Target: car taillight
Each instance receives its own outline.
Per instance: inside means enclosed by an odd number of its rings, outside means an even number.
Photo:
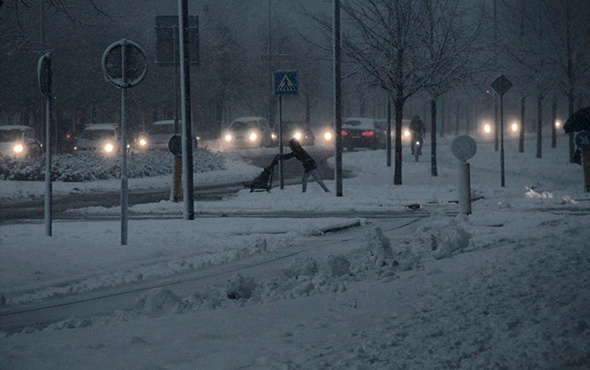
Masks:
[[[367,137],[369,137],[374,136],[374,132],[373,130],[369,130],[367,131],[363,131],[361,135]]]
[[[348,134],[348,132],[344,130],[341,131],[341,136],[347,136]]]

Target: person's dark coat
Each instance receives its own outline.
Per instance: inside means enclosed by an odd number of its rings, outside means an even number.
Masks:
[[[312,157],[306,152],[298,142],[292,140],[288,143],[292,151],[291,153],[285,154],[282,157],[285,161],[294,157],[302,162],[304,168],[304,172],[307,173],[318,167]]]

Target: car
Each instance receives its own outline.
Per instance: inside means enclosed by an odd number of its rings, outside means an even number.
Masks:
[[[118,153],[120,150],[120,143],[121,137],[117,123],[92,123],[85,126],[77,140],[74,149],[74,153],[89,153],[93,152],[100,153],[107,155],[112,155]]]
[[[151,150],[168,150],[168,145],[170,140],[176,133],[174,120],[159,120],[154,122],[147,132],[141,132],[135,140],[135,148],[140,151]],[[179,121],[179,134],[182,130],[182,121]],[[200,137],[196,136],[196,141],[192,144],[196,145]]]
[[[299,141],[302,146],[308,146],[315,145],[315,137],[310,127],[309,123],[302,121],[286,121],[282,123],[283,125],[283,144],[287,144],[289,140],[293,138]]]
[[[276,133],[271,130],[266,119],[262,117],[242,117],[234,119],[228,128],[228,129],[223,132],[222,137],[223,144],[226,149],[245,148],[256,148],[276,146],[278,142]]]
[[[349,150],[359,147],[363,147],[373,149],[382,149],[386,147],[386,128],[378,122],[378,120],[371,118],[343,118],[341,136],[342,134],[342,145]]]
[[[4,126],[0,126],[0,154],[16,158],[34,157],[40,155],[42,151],[42,147],[32,127],[21,125],[6,125]]]

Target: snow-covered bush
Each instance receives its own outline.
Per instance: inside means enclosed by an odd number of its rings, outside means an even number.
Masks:
[[[184,309],[184,304],[180,298],[167,289],[156,289],[158,290],[151,291],[145,294],[136,302],[135,307],[136,310],[144,314],[151,316],[160,316],[167,313],[181,313]]]
[[[459,215],[453,218],[449,217],[443,212],[432,212],[428,224],[417,229],[414,235],[414,245],[420,249],[429,251],[434,259],[440,259],[450,257],[454,254],[463,250],[469,247],[470,235],[462,225],[468,221],[465,215]]]
[[[53,181],[74,182],[80,182],[109,179],[120,178],[121,166],[121,161],[119,157],[108,157],[98,154],[82,154],[80,155],[57,155],[52,157],[52,165],[51,176]],[[138,153],[128,153],[128,178],[134,178],[153,177],[172,173],[174,164],[173,156],[169,153],[164,151],[151,151]],[[0,155],[0,180],[29,181],[44,181],[45,171],[45,157],[41,156],[36,158],[16,159]],[[225,158],[222,154],[212,152],[206,149],[199,149],[194,151],[193,171],[198,173],[221,169],[225,168]]]
[[[226,285],[226,291],[228,299],[238,299],[243,298],[247,299],[251,297],[253,293],[256,289],[256,284],[253,278],[249,277],[245,277],[240,274],[239,273],[236,277],[228,281]]]

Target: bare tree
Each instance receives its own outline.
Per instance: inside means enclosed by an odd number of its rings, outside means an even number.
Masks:
[[[582,90],[590,81],[590,21],[590,3],[585,0],[544,0],[544,11],[546,15],[545,24],[550,24],[550,31],[547,36],[549,45],[552,52],[550,56],[551,60],[558,68],[560,78],[559,82],[568,100],[568,111],[569,115],[573,114],[575,109],[575,99],[581,94]],[[571,162],[574,152],[574,139],[572,131],[569,137],[569,153]]]
[[[423,40],[426,47],[425,59],[429,62],[428,72],[432,78],[426,82],[425,88],[430,96],[431,116],[431,176],[438,176],[437,163],[437,99],[479,69],[469,64],[470,58],[479,48],[477,40],[482,19],[468,22],[464,19],[470,15],[469,9],[462,7],[459,2],[448,0],[423,0],[424,18]]]

